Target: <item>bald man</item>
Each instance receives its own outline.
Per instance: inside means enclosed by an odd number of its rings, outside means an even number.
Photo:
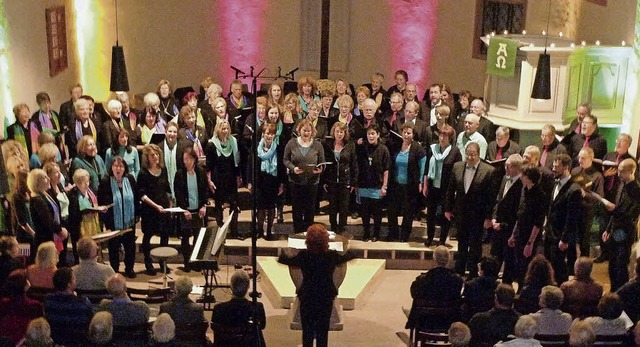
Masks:
[[[637,221],[640,214],[640,184],[636,178],[637,165],[635,160],[629,158],[622,161],[618,166],[618,175],[621,182],[620,188],[620,192],[613,201],[603,199],[602,201],[610,216],[610,226],[605,232],[602,237],[604,242],[609,243],[611,252],[609,264],[609,272],[612,293],[626,283],[629,279],[628,266],[632,245],[637,232],[636,227]]]
[[[472,113],[465,117],[464,127],[465,131],[459,134],[457,138],[456,144],[462,155],[463,161],[467,160],[466,159],[466,155],[465,148],[469,142],[476,142],[479,146],[479,153],[480,159],[484,159],[486,156],[488,146],[488,142],[484,136],[478,132],[480,117]]]

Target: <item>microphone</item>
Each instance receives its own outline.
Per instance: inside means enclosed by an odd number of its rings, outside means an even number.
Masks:
[[[243,70],[237,68],[233,66],[231,66],[229,67],[235,71],[235,72],[241,74],[245,74],[246,76],[246,73],[242,71]]]

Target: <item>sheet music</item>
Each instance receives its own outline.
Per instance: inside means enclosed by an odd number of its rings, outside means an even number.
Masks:
[[[219,251],[221,248],[226,238],[227,231],[232,220],[235,212],[236,211],[232,211],[229,216],[223,225],[223,226],[218,229],[218,232],[215,237],[215,241],[213,246],[211,250],[211,255],[216,256]]]
[[[199,234],[198,232],[198,237],[194,246],[190,259],[190,261],[197,261],[197,250],[199,250],[201,246],[205,234],[206,228],[201,228]]]
[[[301,250],[307,248],[306,245],[306,241],[305,239],[295,238],[288,238],[288,247]],[[329,242],[329,248],[330,250],[334,250],[339,252],[343,252],[344,251],[342,242]]]
[[[188,211],[178,207],[173,207],[171,208],[164,208],[164,211],[172,213],[183,213]]]

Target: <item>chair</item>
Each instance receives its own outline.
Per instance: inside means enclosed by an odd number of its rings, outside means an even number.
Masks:
[[[256,332],[254,327],[248,324],[243,326],[235,327],[228,326],[217,324],[212,324],[212,328],[214,335],[214,339],[213,346],[256,346]],[[261,330],[259,332],[260,336],[262,336]]]
[[[175,336],[177,342],[178,340],[181,346],[207,346],[209,342],[206,335],[207,330],[209,326],[209,322],[204,320],[196,323],[184,324],[176,324],[175,331]]]
[[[113,326],[113,341],[116,346],[143,346],[148,344],[149,340],[149,323],[145,323],[136,325],[128,326]]]
[[[538,340],[543,347],[563,347],[569,345],[569,335],[567,334],[558,335],[536,334],[534,338]]]
[[[131,288],[127,288],[127,293],[129,297],[133,300],[139,300],[143,301],[148,304],[155,304],[162,303],[168,301],[173,294],[171,288],[166,287],[164,288],[151,288],[145,289]]]
[[[52,294],[55,290],[51,288],[37,287],[30,287],[27,292],[26,295],[30,298],[37,301],[44,302],[48,294]]]
[[[605,346],[609,347],[616,346],[633,346],[633,339],[632,334],[628,334],[621,335],[597,335],[595,342],[593,346]]]
[[[415,339],[413,343],[413,347],[424,347],[447,346],[451,346],[451,343],[449,341],[449,337],[447,332],[439,331],[417,331],[415,334]]]
[[[409,317],[409,322],[414,322],[413,326],[407,326],[410,330],[410,339],[415,344],[418,332],[447,331],[451,324],[460,319],[460,303],[457,301],[449,303],[415,302],[411,310]]]
[[[105,289],[92,290],[88,290],[76,289],[76,292],[78,296],[82,296],[87,297],[92,304],[95,305],[99,304],[103,299],[109,299],[109,300],[113,299],[113,296]]]

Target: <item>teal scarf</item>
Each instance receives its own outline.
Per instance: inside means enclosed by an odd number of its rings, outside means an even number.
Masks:
[[[274,140],[269,148],[265,153],[264,143],[264,139],[261,139],[258,145],[258,156],[261,160],[261,171],[271,175],[272,176],[277,176],[277,164],[276,145]]]
[[[223,144],[215,134],[214,137],[210,140],[216,148],[218,156],[228,157],[231,155],[233,155],[235,166],[238,167],[240,159],[237,144],[235,137],[230,135],[227,137],[227,141]]]
[[[111,190],[113,197],[113,204],[114,226],[116,230],[122,230],[134,226],[135,222],[135,216],[134,195],[129,181],[130,180],[123,176],[122,185],[122,193],[118,185],[115,177],[110,177]]]
[[[432,180],[435,188],[441,188],[441,181],[443,162],[446,157],[447,157],[451,150],[452,146],[450,145],[440,154],[441,149],[439,144],[431,144],[432,155],[433,154],[429,162],[428,178]]]

